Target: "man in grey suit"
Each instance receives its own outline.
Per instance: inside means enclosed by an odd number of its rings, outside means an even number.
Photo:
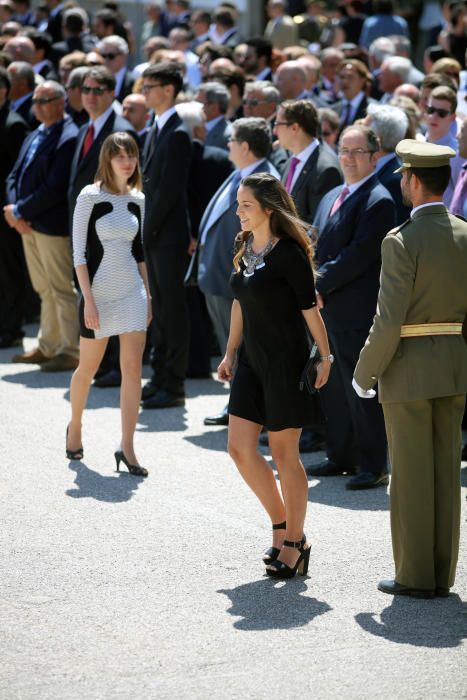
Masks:
[[[205,295],[207,306],[221,350],[225,348],[229,332],[231,306],[233,298],[229,283],[233,267],[234,241],[240,227],[237,215],[237,191],[242,178],[257,172],[268,172],[279,179],[279,174],[273,165],[266,160],[270,149],[270,132],[266,120],[261,118],[242,118],[234,122],[229,145],[229,157],[236,167],[235,171],[228,177],[210,201],[205,211],[200,224],[196,260],[198,267],[198,285]],[[204,419],[206,425],[228,424],[228,415],[226,409],[221,415]],[[193,255],[191,266],[195,263]]]
[[[196,100],[203,104],[203,109],[206,119],[205,127],[206,131],[205,146],[215,146],[229,151],[228,143],[232,132],[232,124],[224,117],[227,111],[230,98],[229,89],[217,81],[202,83],[196,95]]]

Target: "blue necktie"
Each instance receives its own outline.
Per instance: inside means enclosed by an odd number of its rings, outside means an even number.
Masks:
[[[234,174],[230,184],[230,192],[229,197],[230,203],[231,205],[236,198],[238,188],[242,179],[241,171],[237,170]]]

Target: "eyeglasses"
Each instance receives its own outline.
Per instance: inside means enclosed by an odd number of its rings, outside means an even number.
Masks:
[[[162,87],[162,84],[160,83],[156,83],[152,84],[145,84],[141,87],[141,91],[142,93],[146,93],[150,91],[152,89],[156,87]]]
[[[58,95],[53,97],[32,98],[32,104],[38,104],[43,105],[48,104],[61,98]]]
[[[92,87],[83,85],[81,88],[81,92],[84,94],[92,94],[96,96],[102,96],[107,90],[108,92],[108,88],[102,87]]]
[[[229,138],[228,139],[228,143],[230,143],[235,142],[240,143],[243,141],[240,139],[231,137]]]
[[[120,54],[116,53],[101,53],[102,58],[104,58],[104,60],[113,60]]]
[[[329,131],[321,131],[321,135],[324,137],[326,137],[330,136],[335,132]]]
[[[444,118],[451,114],[453,114],[448,110],[431,106],[426,107],[426,113],[429,115],[437,114],[440,118]]]
[[[283,125],[287,127],[291,126],[294,123],[291,123],[283,121],[276,121],[274,125],[275,126],[281,126]]]
[[[355,157],[360,156],[364,154],[370,153],[374,153],[374,151],[372,150],[366,150],[361,148],[351,149],[344,148],[340,148],[339,150],[338,148],[338,155],[341,156],[347,157],[351,156]]]
[[[243,100],[243,105],[245,105],[255,107],[261,104],[263,104],[267,103],[267,100],[261,100],[254,98],[250,98],[252,99],[247,99]]]

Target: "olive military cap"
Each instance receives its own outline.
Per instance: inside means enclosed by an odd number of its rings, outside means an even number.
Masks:
[[[433,168],[448,165],[451,158],[456,156],[456,152],[450,147],[425,142],[421,142],[413,139],[404,139],[397,144],[396,149],[396,153],[403,164],[394,172],[400,172],[405,168]]]

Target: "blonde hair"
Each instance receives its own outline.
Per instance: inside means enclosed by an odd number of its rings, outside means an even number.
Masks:
[[[134,172],[128,180],[129,189],[142,190],[142,180],[141,171],[139,163],[139,151],[138,146],[134,138],[129,134],[125,132],[115,132],[107,137],[104,141],[100,150],[98,167],[94,181],[102,186],[111,193],[119,194],[116,184],[111,164],[111,160],[119,154],[122,149],[128,155],[136,158],[136,164]]]
[[[245,177],[240,184],[250,189],[263,210],[271,210],[270,225],[272,235],[278,238],[285,238],[289,237],[295,240],[305,252],[313,271],[313,247],[307,232],[310,226],[299,218],[293,199],[283,186],[280,181],[268,173],[259,173]],[[234,268],[238,272],[240,268],[240,261],[245,251],[246,241],[252,231],[241,231],[235,238],[235,255],[233,261]]]

